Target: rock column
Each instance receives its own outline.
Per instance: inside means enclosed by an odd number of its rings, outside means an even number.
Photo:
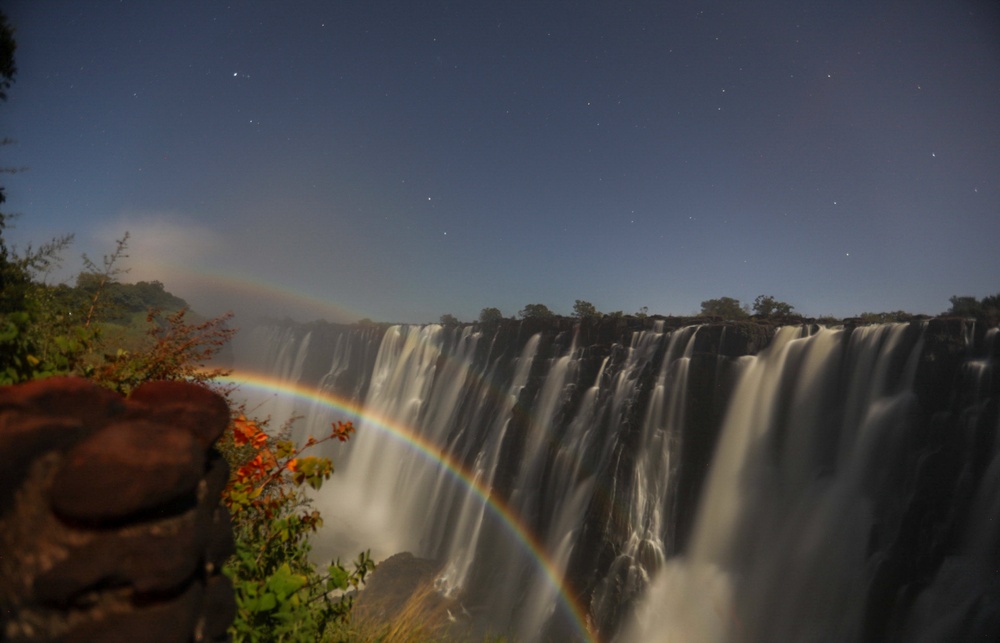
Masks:
[[[219,499],[229,475],[228,465],[212,446],[229,423],[229,409],[224,399],[201,386],[178,382],[156,382],[142,385],[127,399],[80,379],[55,378],[0,389],[0,639],[14,642],[41,641],[77,642],[118,641],[175,642],[224,640],[235,609],[231,585],[220,567],[233,550],[230,519]]]

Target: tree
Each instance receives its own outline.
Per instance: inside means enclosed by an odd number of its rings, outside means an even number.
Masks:
[[[965,317],[977,317],[981,312],[980,304],[976,297],[972,296],[953,296],[949,298],[951,305],[948,314]]]
[[[980,300],[973,296],[953,296],[949,298],[952,307],[945,314],[989,321],[994,321],[1000,318],[1000,292],[994,295],[987,296]]]
[[[543,304],[528,304],[518,313],[523,319],[536,318],[542,319],[551,317],[555,315]]]
[[[915,317],[913,314],[902,310],[878,313],[868,312],[861,312],[858,316],[864,323],[884,323],[905,322],[909,321]]]
[[[981,301],[981,305],[984,318],[995,323],[1000,319],[1000,292],[993,295],[984,297]]]
[[[6,90],[10,88],[16,74],[16,69],[14,53],[16,49],[16,42],[14,38],[14,29],[8,24],[7,17],[0,11],[0,100],[7,100]]]
[[[573,307],[573,312],[574,316],[581,319],[592,318],[596,317],[600,314],[594,305],[589,302],[577,299]]]
[[[498,308],[492,307],[488,307],[481,310],[479,316],[479,322],[482,324],[494,324],[504,319],[502,312]]]
[[[130,351],[119,349],[112,354],[105,352],[102,362],[86,365],[83,374],[100,384],[126,395],[143,382],[157,380],[181,380],[200,383],[208,383],[229,373],[226,369],[211,367],[212,361],[236,333],[236,329],[229,327],[232,312],[204,321],[189,323],[186,318],[188,310],[184,308],[167,315],[161,315],[159,311],[151,310],[147,315],[149,343],[140,350]]]
[[[461,323],[454,315],[450,314],[442,314],[439,321],[443,325],[457,325]]]
[[[791,315],[793,310],[793,306],[785,302],[779,301],[770,295],[759,295],[755,300],[753,304],[753,310],[756,315],[763,317],[772,317],[774,316],[783,317]]]
[[[13,36],[13,30],[7,21],[5,14],[0,10],[0,101],[7,101],[6,91],[10,86],[16,73],[14,54],[17,46]],[[16,270],[16,266],[12,266],[9,259],[9,254],[3,236],[8,216],[0,211],[0,296],[9,296],[6,289],[14,282],[18,282],[23,275]],[[4,203],[6,199],[4,187],[0,185],[0,206]],[[9,139],[4,139],[1,144],[9,143]]]
[[[739,300],[729,297],[723,297],[716,299],[712,299],[701,302],[701,315],[720,317],[724,319],[740,319],[748,316],[748,311],[740,304]]]

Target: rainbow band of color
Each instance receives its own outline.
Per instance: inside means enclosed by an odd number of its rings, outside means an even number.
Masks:
[[[519,518],[502,500],[492,497],[490,490],[481,485],[460,463],[408,427],[379,416],[348,400],[332,394],[288,383],[269,376],[243,371],[238,371],[215,379],[220,382],[288,396],[364,419],[365,425],[376,429],[407,446],[441,467],[455,480],[472,491],[502,523],[537,563],[557,592],[560,600],[571,619],[582,640],[594,643],[598,643],[598,637],[589,631],[586,625],[586,613],[568,589],[564,579],[556,569],[538,538],[525,527]]]

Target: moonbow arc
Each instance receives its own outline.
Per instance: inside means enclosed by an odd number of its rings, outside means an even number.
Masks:
[[[271,395],[284,397],[328,408],[364,422],[364,426],[378,430],[387,437],[405,445],[447,472],[452,479],[469,489],[502,524],[540,568],[559,596],[560,605],[572,622],[581,640],[590,643],[599,643],[599,638],[588,629],[585,613],[565,580],[557,570],[541,542],[503,501],[497,498],[457,461],[434,444],[417,434],[413,430],[367,410],[355,402],[333,394],[294,384],[263,374],[240,370],[218,378],[219,382]]]

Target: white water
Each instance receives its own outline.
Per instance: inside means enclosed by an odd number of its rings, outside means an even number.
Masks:
[[[661,323],[595,361],[573,337],[521,337],[516,354],[470,328],[392,327],[373,354],[361,359],[351,335],[323,336],[319,331],[268,329],[253,338],[271,375],[292,384],[310,376],[323,389],[362,400],[367,413],[348,449],[330,452],[340,468],[316,500],[328,526],[314,544],[318,556],[350,557],[369,547],[376,561],[403,550],[441,562],[438,590],[457,599],[484,627],[511,632],[519,641],[562,640],[574,635],[560,591],[527,546],[481,496],[505,504],[524,530],[536,536],[551,573],[586,586],[589,613],[598,625],[626,622],[615,638],[623,642],[853,641],[861,639],[873,567],[880,562],[872,547],[894,539],[911,496],[914,461],[905,459],[917,410],[913,386],[922,339],[907,324],[874,326],[854,330],[783,328],[760,355],[725,361],[726,410],[689,539],[676,534],[680,448],[693,430],[688,426],[689,379],[699,327],[664,332]],[[903,627],[913,641],[944,641],[997,579],[1000,528],[1000,440],[993,439],[962,542],[921,595]],[[987,355],[966,361],[958,389],[968,398],[967,444],[993,385],[995,329],[987,335]],[[293,410],[306,416],[299,435],[324,433],[330,421],[344,418],[320,404]],[[315,354],[325,342],[330,366],[325,375],[316,375]],[[437,455],[462,466],[472,485],[440,463]],[[275,416],[293,409],[288,400],[269,400]],[[413,436],[433,446],[431,455],[413,446]],[[359,361],[367,365],[363,380],[351,380]]]
[[[872,499],[893,484],[878,460],[906,437],[900,433],[914,398],[909,391],[919,347],[914,348],[902,378],[889,378],[889,362],[896,358],[906,325],[872,327],[853,333],[844,352],[844,331],[824,329],[805,337],[800,328],[782,328],[767,349],[756,357],[741,358],[743,371],[727,413],[687,554],[671,559],[657,577],[621,640],[675,642],[780,641],[850,641],[859,639],[866,587],[866,549],[872,521]],[[845,399],[836,399],[839,381],[849,383]],[[841,409],[844,417],[839,422],[834,410]]]

